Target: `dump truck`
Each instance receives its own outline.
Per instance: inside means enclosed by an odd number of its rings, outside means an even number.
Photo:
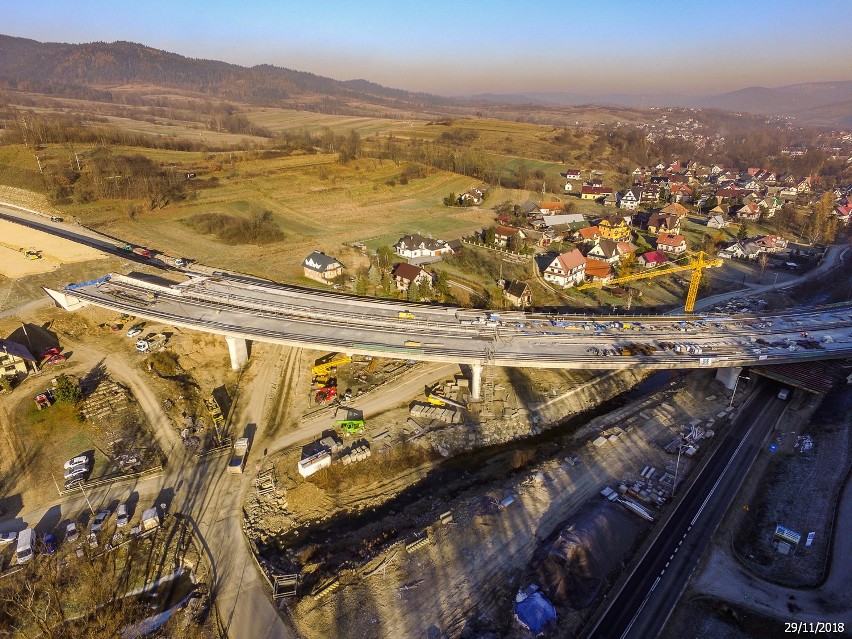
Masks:
[[[228,468],[228,472],[236,474],[242,473],[244,469],[247,455],[249,441],[248,438],[243,437],[236,440],[233,445],[233,454],[229,462]]]

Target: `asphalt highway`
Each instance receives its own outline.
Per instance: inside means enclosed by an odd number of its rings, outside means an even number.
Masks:
[[[778,387],[773,384],[765,384],[753,394],[698,478],[680,488],[686,491],[673,514],[658,535],[653,545],[636,565],[630,578],[608,604],[606,611],[582,636],[594,639],[634,639],[659,636],[689,578],[766,438],[788,403],[777,398]]]

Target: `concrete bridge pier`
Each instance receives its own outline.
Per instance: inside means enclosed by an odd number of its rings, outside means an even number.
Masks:
[[[717,369],[716,378],[718,380],[729,390],[733,390],[737,384],[737,380],[743,369],[742,367],[729,367],[727,368],[721,368]]]
[[[245,338],[240,338],[229,336],[225,337],[227,343],[230,357],[232,370],[239,370],[248,360],[248,342]]]
[[[471,400],[480,400],[480,395],[482,378],[483,366],[481,363],[471,364],[471,379],[470,384]]]

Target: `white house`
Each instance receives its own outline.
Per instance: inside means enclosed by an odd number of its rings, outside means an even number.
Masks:
[[[452,249],[444,240],[438,240],[424,237],[418,234],[412,234],[402,237],[394,246],[395,253],[403,257],[408,258],[431,257],[454,253]]]
[[[548,265],[543,274],[545,280],[559,285],[563,287],[570,287],[583,283],[585,276],[585,272],[586,258],[576,249],[558,256]]]

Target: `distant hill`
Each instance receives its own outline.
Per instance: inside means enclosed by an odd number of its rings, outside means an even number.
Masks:
[[[662,107],[697,107],[769,115],[792,115],[803,123],[836,126],[848,126],[852,112],[844,107],[852,98],[852,81],[840,81],[791,85],[777,88],[751,87],[716,95],[650,94],[585,94],[572,92],[497,94],[481,94],[468,97],[473,100],[480,100],[488,103],[565,105],[598,104],[639,108]]]
[[[84,88],[105,91],[128,85],[155,85],[232,100],[262,104],[280,104],[284,100],[297,101],[331,99],[335,101],[363,103],[386,107],[423,109],[432,106],[454,104],[458,101],[428,94],[391,89],[365,80],[339,81],[310,73],[263,64],[250,68],[218,61],[190,58],[129,42],[73,44],[43,43],[23,38],[0,35],[0,86],[46,93],[74,95],[75,89]]]
[[[281,106],[352,115],[391,113],[446,114],[469,115],[475,107],[485,107],[493,114],[495,105],[524,110],[528,104],[555,107],[574,105],[599,105],[645,109],[657,106],[702,107],[759,114],[795,116],[802,123],[829,126],[849,126],[850,112],[847,107],[852,98],[852,81],[810,83],[774,88],[752,87],[717,95],[690,96],[681,94],[588,94],[580,92],[538,92],[503,94],[483,94],[461,98],[451,98],[390,88],[362,79],[340,81],[310,73],[265,64],[247,67],[219,61],[191,58],[129,42],[73,44],[44,43],[29,39],[0,35],[0,87],[71,97],[109,100],[130,87],[155,86],[191,94],[261,105]]]

